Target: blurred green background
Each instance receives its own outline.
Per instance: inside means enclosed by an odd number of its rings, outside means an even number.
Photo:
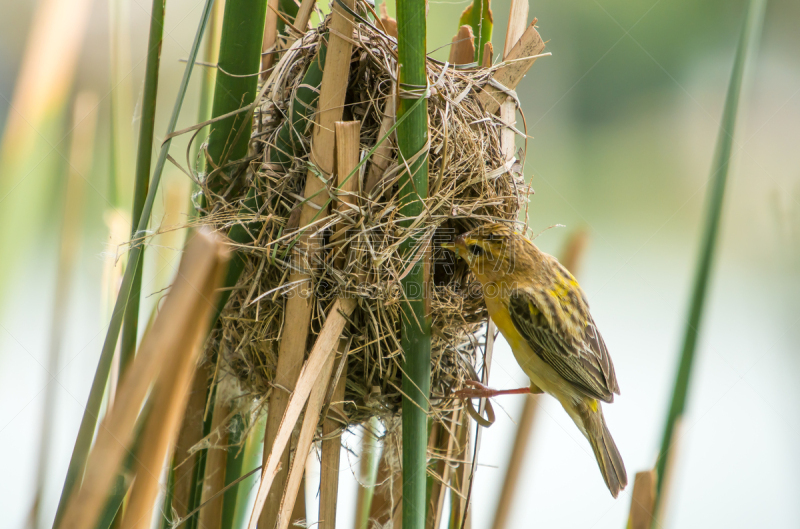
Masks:
[[[518,88],[529,136],[525,173],[536,191],[530,201],[529,224],[534,235],[557,223],[567,227],[544,231],[535,241],[546,251],[557,254],[574,229],[588,229],[590,242],[579,277],[615,362],[622,394],[605,413],[631,475],[654,464],[674,375],[700,235],[710,166],[745,2],[710,0],[591,0],[583,2],[532,2],[530,10],[552,56],[539,59]],[[800,136],[800,1],[771,0],[759,52],[749,63],[715,268],[666,523],[668,527],[797,527],[800,522],[800,457],[795,447],[800,421],[795,405],[800,399]],[[42,126],[11,104],[37,1],[0,0],[0,124],[17,112],[37,145],[21,167],[0,166],[0,451],[11,456],[0,459],[0,501],[8,527],[22,527],[30,507],[45,386],[57,384],[56,438],[45,501],[54,508],[108,320],[102,289],[104,265],[117,249],[110,242],[108,219],[130,210],[132,160],[112,169],[110,146],[111,101],[121,101],[120,144],[135,149],[150,3],[140,0],[96,0],[91,3],[73,85],[61,87],[70,94],[89,89],[99,97],[94,163],[86,181],[81,241],[71,288],[68,325],[60,368],[51,378],[46,369],[58,243],[70,141],[70,112],[57,113]],[[517,493],[512,519],[518,527],[622,528],[628,512],[630,486],[616,502],[606,492],[588,446],[557,403],[547,401],[538,414],[522,487]],[[521,404],[519,397],[498,398],[498,423],[484,432],[473,506],[473,528],[490,526]],[[156,135],[163,133],[202,6],[198,0],[168,0]],[[159,292],[168,285],[182,239],[175,233],[154,238],[146,256],[143,318],[148,317]],[[181,223],[188,208],[189,181],[172,167],[167,171],[151,227]],[[448,45],[456,30],[458,16],[469,1],[430,1],[428,50]],[[490,385],[505,388],[527,383],[505,344],[499,345]],[[200,74],[198,69],[178,127],[196,122]],[[510,4],[495,1],[495,50],[501,50]],[[351,520],[354,477],[344,471],[339,516]],[[178,137],[170,151],[183,161],[186,142]],[[120,62],[113,82],[110,70],[112,56]],[[446,60],[445,47],[432,55]]]

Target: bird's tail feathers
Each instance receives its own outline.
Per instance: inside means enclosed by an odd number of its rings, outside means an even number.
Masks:
[[[596,410],[586,407],[585,413],[581,413],[584,424],[585,432],[594,452],[598,464],[605,482],[612,495],[616,498],[621,490],[627,485],[627,475],[623,460],[607,427],[601,407],[597,403]]]

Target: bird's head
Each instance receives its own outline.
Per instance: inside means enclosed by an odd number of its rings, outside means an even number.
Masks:
[[[500,280],[514,271],[516,250],[518,239],[522,237],[506,224],[493,223],[483,225],[458,237],[453,243],[442,244],[442,247],[453,252],[459,257],[465,260],[473,273],[483,282]]]

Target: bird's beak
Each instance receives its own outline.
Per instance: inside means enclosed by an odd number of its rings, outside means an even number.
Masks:
[[[465,237],[461,236],[452,242],[444,243],[441,244],[441,247],[454,253],[457,255],[460,254],[458,250],[464,246],[464,238]]]

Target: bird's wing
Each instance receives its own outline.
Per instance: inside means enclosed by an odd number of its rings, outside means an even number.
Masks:
[[[539,357],[565,379],[586,395],[607,402],[612,402],[614,393],[619,393],[613,365],[604,342],[587,309],[582,308],[583,317],[578,320],[583,322],[576,331],[571,332],[555,318],[556,304],[568,318],[576,313],[576,307],[568,307],[569,301],[562,301],[545,292],[521,287],[510,294],[509,309],[511,318],[516,328]]]

